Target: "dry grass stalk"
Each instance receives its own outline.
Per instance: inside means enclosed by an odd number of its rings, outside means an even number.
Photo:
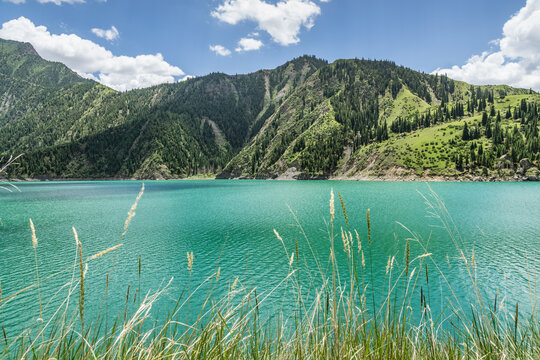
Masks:
[[[515,339],[517,339],[517,331],[519,315],[519,311],[518,302],[516,302],[515,315],[515,321],[514,325]]]
[[[31,218],[30,217],[29,221],[32,234],[32,244],[34,251],[35,263],[36,271],[37,287],[38,291],[39,307],[40,308],[39,317],[41,319],[43,319],[42,304],[41,296],[40,292],[40,288],[39,283],[40,285],[39,270],[37,256],[37,250],[38,240],[37,238],[35,229],[34,224]]]
[[[410,247],[409,240],[407,240],[406,245],[406,256],[405,260],[406,266],[406,276],[408,275],[409,269],[410,251]]]
[[[82,251],[82,244],[79,240],[75,227],[73,230],[78,249],[79,260],[80,280],[80,291],[79,308],[79,312],[81,324],[81,334],[84,334],[84,294],[85,296],[84,279],[85,273],[83,264]]]
[[[123,244],[118,244],[118,245],[102,251],[88,258],[86,261],[90,261],[101,257],[106,254],[115,250],[123,246]],[[141,270],[140,269],[140,260],[139,263],[139,275]]]
[[[194,257],[193,252],[187,252],[188,269],[191,273],[192,270],[193,262]]]
[[[14,155],[10,155],[10,156],[6,163],[0,167],[0,173],[6,172],[4,171],[10,166],[14,164],[16,160],[20,158],[24,154],[20,154],[15,157],[12,156]]]
[[[76,244],[77,249],[79,245],[79,240],[77,231],[76,231],[75,227],[72,227],[72,232],[73,232]]]
[[[132,219],[135,215],[135,211],[137,207],[139,201],[144,193],[145,187],[144,183],[143,183],[140,191],[136,198],[135,202],[132,205],[129,211],[128,212],[128,216],[124,224],[123,232],[122,233],[120,238],[122,238],[126,233],[128,229],[130,223]]]
[[[338,191],[338,194],[342,208],[343,213],[346,221],[347,227],[348,229],[349,227],[349,222],[347,213],[343,198],[342,197],[340,193]]]
[[[34,224],[31,218],[30,217],[29,221],[32,234],[32,245],[35,250],[38,244],[38,240],[37,238],[35,229]]]
[[[350,241],[349,237],[347,233],[343,231],[343,228],[341,228],[341,235],[344,248],[344,252],[350,257],[351,254],[350,249]]]
[[[298,244],[298,243],[297,239],[295,237],[295,244],[296,258],[296,262],[298,266],[299,257]]]
[[[367,216],[366,214],[367,220],[368,238],[369,245],[371,245],[371,234],[370,217],[370,209],[367,210]]]
[[[333,189],[331,189],[330,200],[330,208],[331,222],[335,221],[334,220],[335,211],[334,202],[334,194]]]
[[[362,249],[362,247],[359,235],[356,229],[354,229],[357,241],[358,252],[359,254]]]

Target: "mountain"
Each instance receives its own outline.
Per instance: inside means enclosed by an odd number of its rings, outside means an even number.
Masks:
[[[43,60],[29,44],[0,40],[0,156],[24,153],[18,165],[9,168],[11,178],[180,178],[194,176],[216,176],[220,178],[362,178],[427,177],[505,179],[516,177],[533,179],[537,177],[540,146],[538,135],[538,115],[540,96],[532,91],[504,86],[473,86],[441,76],[420,73],[387,61],[359,60],[339,60],[331,64],[311,56],[299,57],[277,68],[244,75],[212,74],[178,83],[124,92],[118,92],[90,80],[83,79],[63,65]]]

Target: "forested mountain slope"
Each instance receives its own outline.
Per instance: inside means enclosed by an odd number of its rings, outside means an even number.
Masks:
[[[206,176],[254,178],[359,178],[429,177],[501,179],[537,177],[540,146],[538,135],[539,95],[531,91],[501,86],[473,86],[441,76],[426,75],[385,61],[359,60],[339,60],[331,64],[314,57],[303,56],[272,70],[262,70],[248,75],[228,75],[216,73],[182,82],[120,93],[92,81],[81,78],[63,65],[42,60],[29,44],[0,40],[0,156],[25,153],[17,166],[11,167],[9,176],[23,178],[180,178],[192,176]]]

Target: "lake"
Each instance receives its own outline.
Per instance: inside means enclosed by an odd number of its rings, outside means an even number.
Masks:
[[[410,259],[426,253],[432,254],[422,259],[429,268],[430,306],[439,311],[457,301],[462,304],[474,303],[475,296],[469,273],[456,247],[457,242],[470,263],[474,248],[475,277],[479,279],[481,293],[488,299],[501,298],[511,307],[518,301],[522,312],[531,312],[540,250],[540,183],[434,183],[406,182],[188,180],[184,181],[145,181],[146,189],[119,249],[89,263],[85,281],[86,291],[85,307],[87,319],[92,319],[104,304],[108,312],[123,315],[128,287],[132,298],[138,292],[155,291],[173,279],[165,295],[152,314],[158,321],[189,286],[193,290],[220,267],[221,292],[236,279],[244,286],[256,288],[260,296],[268,295],[260,310],[270,317],[289,294],[282,280],[290,273],[289,258],[298,245],[298,259],[293,259],[294,266],[303,270],[302,283],[306,288],[317,286],[321,271],[328,275],[330,218],[329,203],[331,188],[335,194],[335,246],[341,280],[345,283],[348,275],[340,228],[348,229],[337,192],[343,196],[351,231],[357,228],[366,258],[366,267],[373,267],[376,301],[380,302],[379,290],[384,284],[389,256],[394,256],[395,273],[403,272],[406,242],[410,238]],[[34,222],[38,239],[37,254],[40,278],[44,279],[74,264],[77,254],[71,226],[77,229],[85,258],[118,244],[127,214],[141,187],[141,181],[105,181],[101,182],[42,182],[17,184],[21,192],[0,191],[0,278],[3,298],[36,282],[36,273],[29,218]],[[38,289],[34,287],[1,306],[0,317],[10,337],[34,322],[39,315]],[[40,287],[45,319],[56,310],[65,299],[73,273],[68,271],[43,282]],[[443,200],[455,229],[450,233],[432,213],[424,197],[432,200],[430,188]],[[192,296],[192,309],[199,307],[206,293],[202,291]],[[369,208],[371,223],[371,265],[366,219]],[[187,268],[187,252],[194,252],[192,275]],[[102,302],[109,273],[110,283],[107,300]],[[426,289],[428,285],[422,274],[417,283]],[[77,307],[78,291],[72,297],[72,307]],[[283,239],[283,245],[275,236],[275,228]],[[139,257],[141,261],[141,275],[139,279]],[[411,272],[420,260],[411,264]],[[452,287],[454,296],[447,290]]]

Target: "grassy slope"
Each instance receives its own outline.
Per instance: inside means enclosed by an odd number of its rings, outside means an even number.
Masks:
[[[353,164],[349,166],[348,176],[374,177],[385,176],[411,175],[422,176],[426,175],[445,176],[458,176],[463,174],[455,169],[455,164],[450,160],[453,154],[461,153],[466,154],[469,148],[469,144],[461,140],[463,125],[466,121],[469,126],[480,122],[482,116],[478,114],[474,116],[414,131],[410,133],[398,135],[394,134],[386,141],[379,144],[374,144],[360,150],[353,155]],[[518,106],[522,99],[532,102],[540,102],[540,94],[524,94],[520,95],[508,95],[504,99],[495,101],[495,108],[501,112],[509,106]],[[514,120],[502,118],[503,129],[517,124]],[[488,140],[483,136],[477,141],[483,143],[485,149],[490,145]],[[449,145],[449,140],[457,141],[456,145]],[[496,172],[490,172],[488,176],[498,176]],[[495,88],[510,90],[508,87],[499,86]]]
[[[389,125],[399,117],[407,117],[412,115],[417,112],[419,113],[423,113],[430,108],[429,104],[414,94],[404,86],[395,99],[393,99],[391,95],[387,94],[380,99],[381,109],[380,120],[382,121],[386,120]]]

